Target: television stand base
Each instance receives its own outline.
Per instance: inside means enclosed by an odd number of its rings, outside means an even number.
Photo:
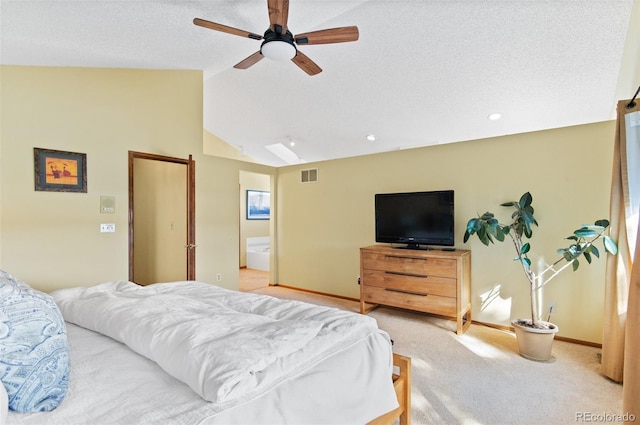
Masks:
[[[426,245],[412,244],[408,244],[405,246],[398,246],[393,248],[397,249],[414,250],[418,250],[427,251],[435,249],[431,247]]]

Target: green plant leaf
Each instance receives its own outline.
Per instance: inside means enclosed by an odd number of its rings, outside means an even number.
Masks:
[[[522,213],[522,217],[525,222],[529,225],[536,223],[536,221],[534,217],[531,213],[527,211],[523,211]]]
[[[588,251],[584,251],[586,252],[583,252],[583,255],[586,259],[589,264],[591,264],[592,261],[590,253]]]
[[[481,220],[485,221],[490,219],[494,217],[494,214],[490,212],[486,211],[480,218]]]
[[[524,233],[527,238],[531,238],[532,236],[532,230],[529,226],[525,226]]]
[[[604,219],[600,219],[595,222],[595,225],[600,226],[604,227],[602,228],[606,228],[608,227],[610,223],[608,220]]]
[[[579,267],[579,261],[576,259],[574,259],[572,263],[573,272],[574,271],[576,271]]]
[[[595,245],[591,245],[590,248],[590,252],[595,256],[598,258],[600,257],[599,251]]]
[[[595,225],[583,225],[581,229],[587,228],[588,229],[596,231],[597,233],[601,233],[605,228],[603,226]]]
[[[595,231],[585,227],[582,228],[574,231],[574,235],[578,237],[585,238],[590,238],[594,237],[598,235],[598,232]]]
[[[499,222],[498,220],[494,218],[491,218],[486,221],[488,226],[492,227],[497,227],[499,226]]]
[[[467,233],[468,231],[469,235],[473,234],[477,230],[476,228],[476,224],[477,224],[479,220],[477,218],[473,218],[469,220],[467,224],[466,231]]]
[[[477,235],[482,243],[487,246],[491,243],[493,242],[493,241],[490,236],[487,232],[485,227],[483,226],[478,230]]]
[[[528,243],[523,244],[523,246],[521,248],[520,253],[521,255],[524,254],[528,253],[530,250],[530,243],[526,242]]]
[[[526,193],[522,195],[519,201],[519,204],[520,208],[524,208],[531,205],[532,203],[532,194],[531,196],[530,192],[526,192]]]
[[[607,235],[603,235],[604,246],[606,251],[614,255],[618,254],[618,248],[616,243],[611,237]]]
[[[531,260],[529,258],[525,257],[521,257],[521,262],[527,267],[531,267]]]

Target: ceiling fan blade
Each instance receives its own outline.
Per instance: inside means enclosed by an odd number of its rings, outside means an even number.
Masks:
[[[234,66],[234,68],[239,69],[246,69],[263,59],[264,57],[260,51],[257,51]]]
[[[194,18],[193,23],[196,25],[210,29],[227,33],[238,36],[252,38],[250,39],[262,40],[263,36],[246,31],[235,28],[212,22],[198,18]]]
[[[270,29],[276,33],[285,34],[287,30],[289,6],[289,0],[268,0],[268,9],[270,25]]]
[[[315,62],[314,62],[300,51],[298,50],[295,57],[291,59],[294,63],[304,71],[311,76],[315,75],[323,71]]]
[[[347,27],[343,27],[320,30],[296,35],[294,39],[297,44],[311,45],[312,44],[325,44],[347,42],[356,41],[359,37],[359,32],[357,26],[351,26]]]

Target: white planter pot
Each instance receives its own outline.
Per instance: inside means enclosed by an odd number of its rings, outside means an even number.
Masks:
[[[531,320],[517,319],[511,322],[514,328],[519,349],[520,355],[528,359],[539,361],[547,361],[553,358],[551,354],[554,336],[559,330],[557,326],[551,323],[540,321],[549,327],[549,329],[542,329],[534,328],[521,324],[522,322],[531,323]]]

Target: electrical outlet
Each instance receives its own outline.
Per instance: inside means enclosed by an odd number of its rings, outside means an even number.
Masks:
[[[219,272],[216,276],[216,281],[221,281],[222,279],[222,274],[220,273]]]
[[[100,224],[100,232],[115,232],[115,224],[111,223],[104,223]]]

